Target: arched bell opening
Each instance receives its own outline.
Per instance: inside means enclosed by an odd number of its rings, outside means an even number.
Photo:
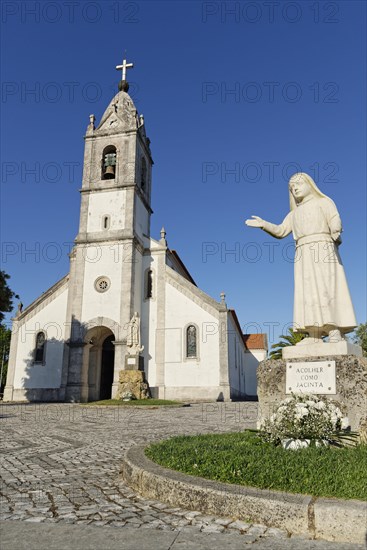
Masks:
[[[105,147],[103,151],[102,158],[102,173],[101,178],[104,180],[111,179],[115,179],[116,171],[117,155],[115,146],[110,145]]]

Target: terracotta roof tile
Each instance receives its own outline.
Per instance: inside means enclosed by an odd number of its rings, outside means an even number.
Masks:
[[[266,334],[243,334],[243,338],[245,345],[248,349],[267,349],[267,341]]]

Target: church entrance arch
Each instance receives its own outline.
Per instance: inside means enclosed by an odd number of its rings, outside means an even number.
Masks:
[[[111,399],[112,386],[114,374],[114,337],[115,336],[111,335],[106,337],[102,344],[102,359],[101,364],[100,387],[100,394],[99,399]]]
[[[115,337],[111,330],[104,326],[92,327],[85,335],[85,342],[83,366],[84,382],[83,386],[84,392],[84,397],[83,401],[93,401],[111,398],[112,387],[114,372],[114,343]]]

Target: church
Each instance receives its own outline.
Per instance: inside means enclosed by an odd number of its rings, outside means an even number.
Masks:
[[[152,398],[207,401],[256,398],[257,390],[256,372],[258,363],[267,357],[266,335],[244,335],[234,310],[227,308],[223,292],[218,302],[198,288],[176,251],[168,247],[164,227],[156,240],[150,234],[152,175],[152,154],[143,116],[139,115],[128,92],[126,70],[134,65],[125,61],[116,68],[123,71],[119,91],[109,104],[97,127],[92,114],[86,131],[79,228],[71,254],[69,273],[23,310],[19,308],[13,320],[11,345],[4,401],[52,401],[85,402],[118,397],[121,372],[130,369],[142,370]]]

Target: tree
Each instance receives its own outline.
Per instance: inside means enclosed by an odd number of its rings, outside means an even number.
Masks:
[[[2,390],[5,385],[6,381],[8,363],[9,355],[10,344],[11,334],[11,330],[7,328],[2,322],[0,325],[0,391],[2,394]]]
[[[362,347],[363,354],[366,358],[367,356],[367,322],[363,324],[362,323],[358,325],[359,326],[355,329],[355,333],[353,339],[354,342]]]
[[[13,298],[19,299],[19,296],[12,291],[8,285],[7,281],[11,277],[4,271],[0,271],[0,323],[4,318],[4,313],[12,311],[13,307]]]
[[[288,334],[279,336],[284,340],[270,346],[273,351],[271,351],[269,357],[272,359],[282,359],[282,348],[289,346],[293,346],[295,345],[305,338],[306,335],[298,332],[294,332],[292,328],[288,328]]]

